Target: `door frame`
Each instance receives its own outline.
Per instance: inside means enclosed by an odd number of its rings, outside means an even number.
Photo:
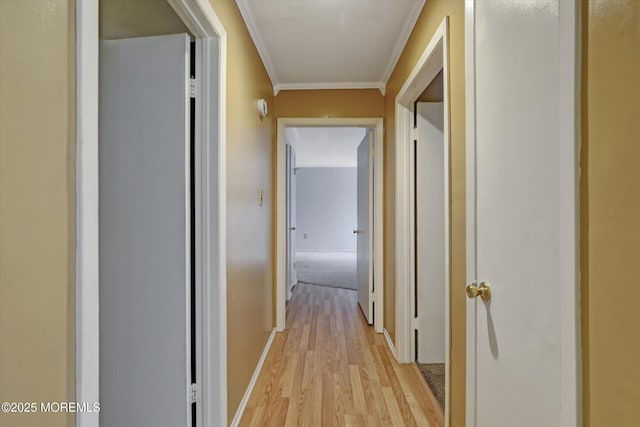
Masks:
[[[444,140],[445,206],[445,302],[445,425],[449,426],[450,394],[450,348],[451,344],[450,313],[451,290],[450,277],[451,256],[450,251],[450,114],[449,87],[449,20],[445,16],[395,98],[396,141],[396,328],[395,356],[399,363],[413,363],[413,331],[416,325],[412,316],[415,298],[416,267],[415,228],[415,180],[413,140],[413,107],[416,100],[441,69],[443,76]]]
[[[563,272],[566,285],[560,292],[561,325],[560,329],[561,339],[561,426],[582,426],[582,371],[580,317],[579,232],[580,219],[579,200],[579,167],[581,136],[580,131],[580,63],[581,59],[580,30],[581,2],[577,0],[561,1],[559,3],[559,39],[563,50],[573,51],[574,55],[562,55],[559,61],[561,82],[559,90],[561,141],[565,142],[560,149],[560,155],[566,162],[565,177],[558,183],[564,192],[562,215],[559,219],[559,238],[563,246],[565,268]],[[466,213],[467,283],[473,282],[477,276],[476,249],[476,150],[475,9],[475,0],[465,0],[465,55],[466,119]],[[467,333],[466,396],[466,418],[468,426],[475,426],[476,412],[476,358],[475,335],[470,332],[476,330],[476,300],[468,300],[466,328]]]
[[[211,5],[207,1],[193,0],[166,0],[195,37],[201,53],[197,90],[202,104],[196,115],[197,136],[196,189],[200,196],[200,204],[196,208],[201,233],[195,239],[200,256],[197,260],[198,288],[201,294],[201,363],[202,383],[199,391],[203,417],[202,426],[227,425],[226,270],[226,152],[226,81],[227,39],[226,32]],[[76,284],[75,320],[76,324],[76,402],[99,402],[99,197],[98,169],[99,15],[99,1],[76,0],[76,176],[75,192],[76,202]],[[76,413],[76,427],[98,427],[99,413]],[[209,173],[213,170],[217,170],[217,176]]]
[[[287,127],[355,127],[376,128],[376,135],[374,153],[374,204],[373,208],[374,220],[373,228],[374,234],[374,257],[369,259],[373,264],[374,276],[376,280],[374,290],[374,328],[377,333],[383,333],[384,260],[383,255],[384,246],[383,225],[383,167],[384,163],[383,124],[383,118],[277,118],[276,175],[276,305],[276,331],[284,331],[286,323],[286,225],[286,138],[285,131]]]

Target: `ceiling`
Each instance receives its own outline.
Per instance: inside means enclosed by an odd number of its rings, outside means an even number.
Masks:
[[[298,128],[286,128],[286,138],[295,150],[296,156],[296,167],[357,167],[357,147],[364,138],[366,133],[366,128],[346,127],[300,127]]]
[[[279,90],[298,89],[378,88],[382,93],[426,0],[236,0],[237,4],[270,77],[276,94]]]

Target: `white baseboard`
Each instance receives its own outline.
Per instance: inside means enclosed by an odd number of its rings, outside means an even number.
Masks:
[[[387,344],[395,359],[398,361],[398,357],[397,356],[395,347],[391,338],[390,337],[388,332],[386,328],[384,328],[383,331],[384,336],[386,340]]]
[[[274,328],[271,333],[268,339],[261,356],[243,397],[232,421],[230,425],[232,427],[238,427],[252,392],[254,388],[271,346],[276,334],[276,328]]]

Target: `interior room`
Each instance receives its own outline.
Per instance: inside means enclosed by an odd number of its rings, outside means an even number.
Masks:
[[[303,283],[357,290],[357,205],[357,150],[367,131],[361,128],[338,127],[300,128],[287,128],[287,140],[291,148],[291,166],[294,170],[290,181],[292,194],[290,210],[292,225],[292,245],[295,249],[294,273],[298,283]]]

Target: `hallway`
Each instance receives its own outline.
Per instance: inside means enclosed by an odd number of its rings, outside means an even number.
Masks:
[[[390,352],[382,334],[377,334],[364,321],[357,303],[357,293],[350,290],[300,284],[295,289],[287,310],[287,329],[276,336],[241,422],[240,426],[296,426],[300,425],[329,426],[443,426],[443,413],[421,376],[415,364],[399,366]]]

